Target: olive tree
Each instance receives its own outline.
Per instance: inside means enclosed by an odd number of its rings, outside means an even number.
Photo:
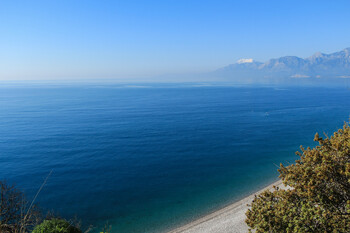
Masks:
[[[290,188],[285,190],[276,188],[272,192],[267,190],[255,197],[249,209],[246,213],[247,218],[246,222],[251,229],[255,229],[257,233],[262,232],[350,232],[350,127],[346,122],[341,130],[340,129],[330,137],[326,136],[325,139],[316,134],[314,140],[320,144],[314,148],[306,148],[301,147],[301,151],[296,153],[301,157],[295,164],[287,166],[280,165],[279,171],[281,180]]]

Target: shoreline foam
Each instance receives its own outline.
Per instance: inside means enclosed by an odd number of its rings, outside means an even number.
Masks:
[[[248,227],[245,222],[245,214],[248,209],[247,204],[251,203],[255,196],[266,190],[271,190],[275,186],[282,188],[284,187],[281,180],[280,180],[236,202],[216,211],[191,222],[173,230],[172,230],[167,233],[226,233],[228,232],[233,233],[237,233],[248,232]]]

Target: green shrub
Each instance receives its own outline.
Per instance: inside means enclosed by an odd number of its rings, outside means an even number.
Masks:
[[[350,232],[350,128],[349,124],[344,124],[344,127],[335,132],[329,139],[328,135],[324,140],[317,133],[314,140],[319,142],[319,145],[314,148],[300,149],[303,151],[297,153],[301,158],[296,163],[285,167],[282,164],[279,170],[280,176],[284,184],[290,186],[288,190],[277,189],[272,192],[266,191],[255,197],[250,208],[246,214],[247,218],[246,222],[250,228],[255,229],[255,233],[276,232],[296,232],[300,233],[309,232]]]
[[[36,226],[34,229],[32,233],[82,233],[82,231],[78,228],[71,225],[70,223],[63,219],[52,219],[48,220],[44,220],[41,224]]]

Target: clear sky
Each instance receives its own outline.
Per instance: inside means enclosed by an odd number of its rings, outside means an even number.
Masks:
[[[270,58],[291,55],[306,57],[317,51],[328,53],[350,47],[350,1],[335,1],[289,0],[267,1],[261,0],[251,1],[199,0],[165,0],[159,1],[147,0],[137,1],[129,0],[117,1],[97,0],[93,1],[83,0],[57,0],[31,1],[1,0],[0,5],[0,80],[33,79],[51,79],[116,78],[128,80],[137,77],[149,77],[154,75],[192,73],[211,71],[235,62],[241,58],[251,58],[261,61],[265,61]]]

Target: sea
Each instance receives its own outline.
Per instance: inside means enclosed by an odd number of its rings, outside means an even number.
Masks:
[[[48,83],[2,84],[0,90],[0,179],[14,185],[25,194],[29,201],[33,200],[41,185],[45,184],[34,202],[45,212],[50,211],[64,218],[79,220],[84,231],[92,226],[94,232],[100,232],[104,226],[110,226],[114,233],[166,232],[234,202],[278,180],[278,168],[281,164],[290,165],[299,157],[294,153],[300,149],[300,145],[312,147],[316,145],[313,139],[316,132],[329,136],[349,120],[350,108],[350,92],[349,88],[252,86],[216,85],[199,83],[169,84],[148,83],[144,84],[84,83],[62,84]]]

